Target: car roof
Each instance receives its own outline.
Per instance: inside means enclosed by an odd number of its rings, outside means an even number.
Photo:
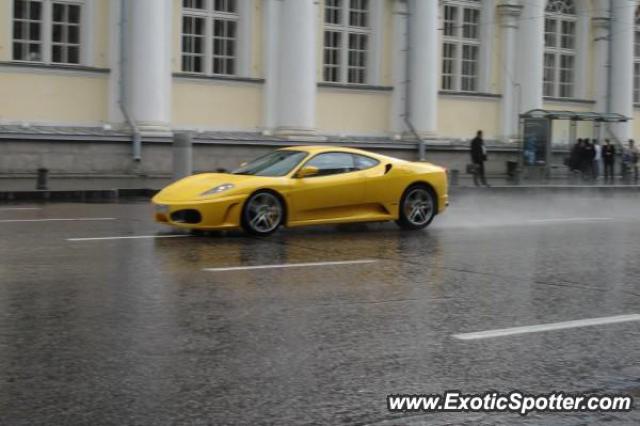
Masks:
[[[286,150],[291,150],[304,151],[310,153],[333,152],[342,152],[374,156],[378,156],[376,153],[369,152],[362,150],[345,147],[328,146],[318,145],[309,145],[307,146],[294,146],[283,148],[281,149]]]

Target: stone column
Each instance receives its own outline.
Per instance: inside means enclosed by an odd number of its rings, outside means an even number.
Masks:
[[[494,35],[496,4],[496,0],[481,0],[480,29],[480,39],[481,41],[479,55],[478,86],[479,91],[487,93],[491,92],[492,71],[494,66],[492,57],[494,45]]]
[[[277,127],[277,100],[278,94],[277,87],[279,55],[278,54],[278,19],[281,7],[279,0],[263,0],[263,28],[262,39],[264,72],[265,82],[263,86],[263,95],[264,99],[263,104],[264,111],[263,116],[263,128],[269,133]]]
[[[438,12],[438,1],[410,0],[409,5],[409,93],[409,105],[410,119],[418,134],[422,137],[435,137],[437,133],[437,120],[440,59],[440,38]]]
[[[172,0],[129,0],[125,2],[128,14],[128,22],[125,30],[126,56],[125,81],[127,105],[130,114],[137,124],[140,130],[144,133],[169,132],[171,125],[171,44],[172,31],[171,24],[172,14]]]
[[[400,138],[402,134],[407,131],[404,119],[408,103],[406,98],[407,94],[407,25],[408,15],[406,2],[394,1],[393,12],[393,35],[392,64],[393,88],[391,104],[391,128],[395,138]]]
[[[282,0],[278,20],[278,53],[279,57],[276,84],[277,111],[276,116],[277,132],[281,134],[296,135],[315,134],[316,78],[316,13],[314,0]]]
[[[545,1],[527,1],[522,3],[523,7],[519,22],[517,46],[516,80],[518,84],[519,113],[543,107],[543,73],[544,43]]]
[[[611,0],[611,59],[610,112],[624,115],[628,117],[633,117],[633,72],[634,50],[634,22],[636,2],[628,0]],[[632,121],[612,126],[614,133],[622,143],[632,137]]]
[[[596,103],[595,111],[600,113],[607,112],[608,108],[608,84],[609,62],[609,38],[610,20],[608,14],[608,9],[609,1],[603,0],[598,0],[593,3],[595,7],[593,13],[592,21],[594,46],[593,55],[593,96]]]
[[[501,35],[501,61],[503,65],[502,72],[502,92],[500,137],[507,141],[517,135],[518,131],[517,127],[518,123],[518,103],[516,97],[516,83],[515,78],[516,60],[515,56],[516,52],[516,42],[518,23],[518,18],[521,13],[523,7],[514,0],[503,0],[497,7],[502,32]]]

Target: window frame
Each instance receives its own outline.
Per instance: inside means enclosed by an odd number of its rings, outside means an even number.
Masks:
[[[334,0],[339,3],[337,7],[333,7],[325,0],[323,12],[322,53],[322,70],[321,81],[327,83],[355,85],[364,85],[371,84],[372,74],[371,68],[375,59],[373,52],[375,41],[373,27],[375,16],[375,0],[354,0],[367,2],[364,9],[352,9],[351,4],[352,0]],[[350,21],[351,13],[364,13],[366,26],[353,26]],[[350,65],[349,59],[352,52],[361,52],[363,65]],[[325,56],[328,50],[337,51],[337,63],[330,64],[326,61]],[[327,22],[327,9],[333,9],[339,17],[339,23]],[[328,33],[332,33],[337,40],[337,46],[328,46],[326,42]],[[351,38],[364,40],[364,47],[358,45],[356,49],[351,48]],[[328,69],[332,69],[337,76],[336,80],[327,78]],[[352,72],[362,76],[362,82],[359,77],[349,81]]]
[[[545,9],[544,33],[545,37],[544,52],[543,96],[556,98],[567,99],[575,98],[577,86],[576,72],[578,56],[578,17],[576,3],[572,0],[550,0]],[[570,26],[573,32],[565,32],[564,28]],[[554,57],[553,64],[548,64],[548,58]],[[569,47],[563,45],[568,40],[572,40]],[[566,66],[567,61],[571,62],[571,66]],[[548,43],[552,40],[552,44]]]
[[[481,28],[482,22],[482,9],[483,5],[481,0],[447,0],[442,3],[441,12],[442,32],[441,49],[442,47],[441,64],[440,89],[444,91],[467,93],[480,93],[482,34]],[[466,19],[468,13],[475,13],[475,19],[469,24]],[[465,33],[469,28],[473,29],[474,37],[466,37]],[[465,74],[465,67],[471,67],[474,71]],[[449,9],[454,11],[452,19],[448,13]],[[465,57],[465,52],[474,53],[469,57]],[[452,34],[448,34],[449,29],[453,30]]]
[[[11,0],[10,11],[10,41],[11,45],[10,52],[11,62],[21,64],[37,64],[51,66],[78,66],[87,65],[87,51],[91,48],[86,44],[90,39],[86,33],[88,25],[87,11],[90,7],[89,0],[26,0],[30,2],[40,3],[41,11],[40,21],[34,21],[29,18],[27,22],[40,22],[40,38],[37,42],[40,46],[40,59],[36,60],[24,59],[16,59],[14,56],[14,44],[17,43],[37,44],[30,40],[15,38],[15,1]],[[53,40],[53,30],[54,24],[53,13],[55,4],[59,4],[67,6],[71,5],[79,7],[77,28],[78,26],[78,43],[69,43],[66,41],[57,42]],[[53,60],[53,50],[54,46],[63,46],[67,52],[69,47],[74,46],[78,48],[77,58],[77,62],[59,62]],[[69,22],[64,22],[65,27],[71,26]]]
[[[241,47],[242,49],[242,4],[243,0],[218,0],[227,3],[233,1],[235,5],[234,12],[215,10],[216,0],[202,0],[204,8],[200,9],[194,8],[187,8],[181,0],[180,29],[180,61],[179,68],[181,73],[219,77],[240,77],[243,73]],[[184,29],[184,18],[204,19],[203,50],[201,54],[184,51],[183,44],[185,36]],[[228,22],[232,22],[234,27],[234,34],[232,38],[222,37],[227,42],[232,39],[233,45],[233,55],[214,55],[214,29],[216,20],[225,22],[225,29]],[[202,71],[187,70],[184,66],[185,55],[192,58],[202,56]],[[216,59],[232,61],[232,72],[215,72]],[[223,41],[225,51],[227,46]],[[224,69],[229,65],[225,63]],[[193,33],[188,35],[193,37]]]
[[[300,166],[292,176],[295,176],[299,170],[301,170],[306,167],[315,159],[323,155],[334,154],[348,155],[352,158],[354,167],[355,167],[356,163],[356,157],[358,156],[365,157],[372,160],[376,161],[376,164],[370,167],[365,168],[361,169],[353,170],[337,173],[321,175],[321,174],[310,176],[305,177],[305,179],[310,178],[315,178],[328,177],[348,174],[368,170],[381,164],[379,160],[365,155],[348,152],[338,151],[326,151],[324,152],[317,153],[306,159]]]
[[[359,171],[368,170],[377,166],[381,164],[381,161],[372,157],[363,154],[359,154],[353,153],[354,161],[354,165],[358,164],[357,163],[357,158],[359,157],[364,158],[368,160],[370,160],[374,162],[371,166],[359,169],[357,170]]]

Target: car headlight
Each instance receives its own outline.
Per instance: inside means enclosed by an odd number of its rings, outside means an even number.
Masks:
[[[230,189],[234,187],[234,185],[230,183],[226,183],[215,187],[200,194],[201,196],[210,195],[216,194]]]

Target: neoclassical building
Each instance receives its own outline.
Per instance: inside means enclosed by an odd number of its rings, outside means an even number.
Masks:
[[[533,109],[609,112],[620,113],[634,120],[604,129],[604,136],[622,140],[640,136],[640,28],[636,0],[111,0],[1,0],[0,13],[0,128],[28,134],[34,128],[43,136],[60,133],[62,128],[92,128],[105,131],[139,131],[143,139],[168,137],[175,130],[192,130],[214,135],[218,132],[297,139],[376,138],[392,142],[411,139],[415,133],[432,141],[464,139],[483,129],[487,138],[508,143],[518,136],[518,114]],[[553,131],[556,141],[567,141],[568,131],[560,125]],[[578,134],[591,135],[589,126],[579,126]]]

